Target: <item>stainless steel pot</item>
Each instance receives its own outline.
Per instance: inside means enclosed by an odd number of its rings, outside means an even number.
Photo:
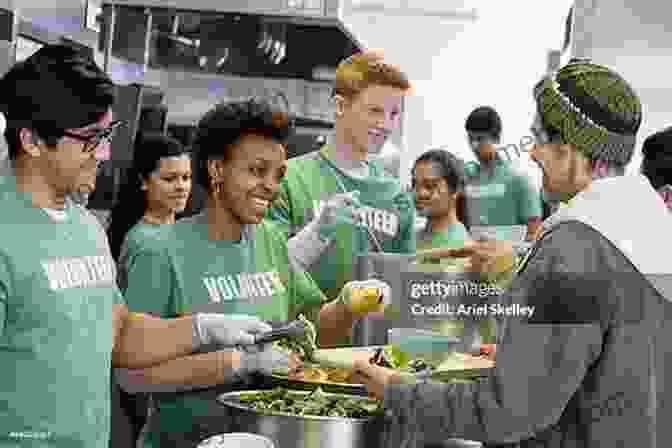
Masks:
[[[259,434],[271,439],[277,448],[383,448],[385,429],[385,419],[381,417],[375,417],[364,419],[353,419],[330,417],[284,415],[272,415],[262,414],[247,407],[240,402],[240,395],[244,393],[254,393],[258,391],[247,391],[226,393],[218,397],[218,402],[226,409],[228,430],[235,432],[245,432]],[[358,397],[336,394],[324,393],[328,396],[339,396],[363,400],[366,397]],[[295,393],[304,393],[299,391]]]

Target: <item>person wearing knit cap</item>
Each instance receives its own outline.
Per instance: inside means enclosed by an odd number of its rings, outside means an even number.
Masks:
[[[507,239],[532,241],[540,226],[543,212],[540,192],[536,189],[525,175],[514,171],[511,161],[500,158],[497,148],[502,130],[501,116],[491,107],[482,105],[471,112],[465,123],[469,144],[478,161],[466,163],[467,184],[465,188],[466,206],[466,223],[476,238],[482,233],[486,235],[494,235],[499,239]],[[511,236],[511,230],[519,226],[527,229],[520,238]]]
[[[356,380],[366,383],[369,393],[383,400],[391,422],[385,447],[420,447],[454,438],[483,441],[486,446],[549,447],[652,447],[669,446],[665,419],[672,388],[665,385],[664,365],[671,337],[663,334],[665,310],[670,311],[672,294],[670,254],[672,250],[672,239],[666,236],[672,226],[672,217],[647,179],[640,174],[623,175],[634,151],[636,135],[642,120],[642,106],[636,93],[616,71],[587,61],[573,61],[536,85],[535,94],[538,116],[534,126],[538,139],[530,155],[543,168],[545,190],[564,194],[568,202],[544,223],[544,231],[502,298],[502,305],[514,311],[516,305],[533,307],[533,313],[510,314],[501,320],[498,335],[496,367],[476,384],[444,384],[429,381],[405,384],[395,371],[357,361]],[[511,244],[486,242],[474,244],[475,261],[512,250]]]
[[[667,205],[668,209],[672,210],[672,127],[669,127],[648,137],[643,144],[643,159],[641,167],[642,174],[648,178],[654,188],[660,195]]]

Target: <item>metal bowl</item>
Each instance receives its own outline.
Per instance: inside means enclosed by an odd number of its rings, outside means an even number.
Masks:
[[[297,448],[367,448],[382,447],[385,431],[385,417],[371,417],[358,419],[348,418],[313,416],[299,416],[291,414],[277,413],[261,413],[250,408],[241,402],[240,394],[258,393],[263,391],[245,391],[222,394],[218,398],[218,402],[225,408],[228,415],[228,423],[230,431],[254,433],[262,435],[272,440],[278,448],[290,447]],[[326,396],[341,397],[359,400],[367,400],[363,397],[340,394],[325,393]],[[298,394],[310,394],[310,391],[292,391]]]

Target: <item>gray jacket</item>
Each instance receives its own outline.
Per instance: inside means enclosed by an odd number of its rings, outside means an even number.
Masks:
[[[385,447],[418,447],[452,438],[483,441],[486,446],[569,448],[663,447],[669,445],[672,425],[667,424],[672,386],[665,390],[665,367],[672,326],[666,316],[672,316],[672,286],[669,279],[656,279],[659,290],[652,287],[651,281],[635,269],[621,251],[594,229],[577,220],[560,224],[544,236],[502,300],[507,303],[536,306],[534,322],[524,322],[522,318],[508,318],[501,322],[496,366],[491,375],[477,384],[442,384],[427,382],[410,385],[391,385],[386,388],[386,406],[392,422]]]

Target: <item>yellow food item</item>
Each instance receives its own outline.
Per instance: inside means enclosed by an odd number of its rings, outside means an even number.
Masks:
[[[351,382],[353,373],[351,369],[339,368],[309,367],[311,368],[306,368],[290,377],[292,379],[306,382],[319,383],[331,383],[350,384]]]
[[[352,287],[350,302],[351,310],[355,313],[365,313],[377,310],[382,311],[384,306],[382,302],[383,292],[381,288],[373,287]]]
[[[505,256],[501,256],[496,258],[494,263],[492,267],[492,273],[502,273],[511,271],[515,265],[515,255],[507,255]]]

